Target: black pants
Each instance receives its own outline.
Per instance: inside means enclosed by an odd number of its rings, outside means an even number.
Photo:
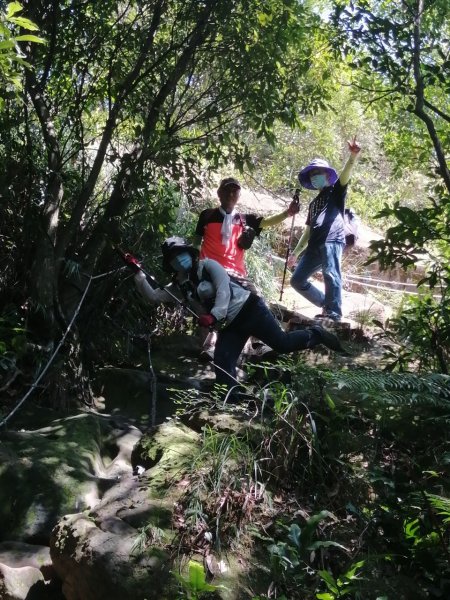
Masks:
[[[229,325],[219,332],[214,355],[214,362],[220,369],[216,367],[216,382],[231,387],[237,384],[229,375],[235,378],[237,362],[240,354],[250,336],[256,337],[279,353],[287,353],[310,348],[320,343],[320,337],[318,333],[310,329],[287,332],[283,330],[278,322],[272,314],[262,298],[251,294],[238,315]]]

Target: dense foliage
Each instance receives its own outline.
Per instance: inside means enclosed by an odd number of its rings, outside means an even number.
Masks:
[[[404,304],[404,309],[393,323],[389,333],[402,340],[403,349],[393,363],[396,367],[411,368],[417,361],[421,367],[447,373],[450,347],[448,297],[449,265],[448,215],[450,199],[450,174],[445,150],[450,140],[449,84],[450,54],[449,40],[450,10],[448,3],[437,1],[425,2],[418,0],[402,3],[395,0],[385,3],[375,2],[335,2],[333,21],[337,28],[340,47],[354,72],[353,83],[361,98],[375,108],[386,131],[385,144],[386,152],[395,157],[397,177],[404,179],[405,166],[413,164],[428,177],[429,184],[418,205],[408,207],[403,200],[386,204],[378,215],[391,221],[384,240],[372,244],[373,258],[385,269],[398,264],[407,269],[425,263],[426,275],[421,282],[423,295]]]
[[[115,285],[96,281],[80,307],[80,301],[92,275],[107,271],[111,264],[112,244],[122,242],[136,250],[144,241],[147,252],[154,250],[173,224],[176,193],[173,184],[191,196],[206,173],[231,160],[242,165],[250,159],[243,133],[250,129],[269,139],[275,120],[294,125],[300,111],[319,105],[323,83],[307,74],[315,42],[309,34],[319,17],[294,1],[278,0],[263,2],[257,0],[189,2],[165,1],[119,3],[112,0],[106,2],[60,3],[42,1],[25,3],[23,7],[48,43],[43,46],[20,40],[22,54],[32,68],[26,69],[23,98],[11,100],[0,115],[2,214],[5,230],[2,242],[2,302],[11,306],[12,327],[22,326],[42,349],[55,344],[79,307],[80,316],[71,331],[58,386],[66,390],[76,371],[91,362],[88,337]],[[77,378],[82,398],[89,398],[87,373]]]
[[[361,215],[377,223],[385,238],[372,244],[372,257],[383,269],[423,267],[420,295],[404,301],[396,317],[379,326],[387,356],[375,366],[386,369],[326,371],[288,362],[278,370],[264,367],[264,387],[258,392],[257,407],[271,406],[254,437],[204,431],[203,453],[195,464],[182,511],[191,511],[185,535],[194,551],[199,529],[215,527],[225,548],[232,548],[236,535],[245,532],[257,554],[252,591],[261,598],[376,599],[444,598],[449,596],[448,379],[450,352],[450,179],[446,151],[449,145],[450,5],[444,0],[333,1],[330,12],[320,3],[291,0],[151,0],[147,2],[29,0],[10,3],[0,15],[0,303],[0,390],[11,396],[1,400],[0,413],[7,412],[25,388],[59,407],[75,400],[91,403],[91,376],[97,364],[126,365],[145,350],[150,337],[193,326],[181,314],[142,306],[116,250],[125,247],[144,259],[144,265],[161,278],[156,259],[162,239],[169,234],[191,235],[198,210],[211,201],[208,185],[224,172],[236,172],[248,183],[292,194],[298,168],[319,154],[340,168],[346,139],[357,133],[364,151],[352,183],[351,202]],[[259,284],[269,291],[273,274],[267,265],[272,233],[257,244],[249,265]],[[211,591],[202,571],[192,564],[192,577],[204,591]],[[30,386],[48,365],[50,369],[39,387]],[[188,578],[180,584],[193,597]],[[289,385],[266,382],[288,377]],[[133,356],[128,351],[129,339],[136,341]]]
[[[290,378],[289,386],[279,383],[263,387],[256,393],[262,413],[249,406],[226,408],[236,416],[256,421],[259,426],[230,434],[204,428],[202,449],[188,474],[185,497],[178,507],[176,522],[180,530],[179,551],[202,553],[233,551],[248,568],[246,586],[252,599],[333,600],[340,598],[372,600],[403,600],[447,597],[449,590],[449,525],[450,517],[448,465],[449,458],[448,411],[450,396],[448,377],[388,374],[371,369],[338,372],[290,361],[266,367]],[[180,417],[188,420],[189,411],[196,412],[196,394],[182,403]]]

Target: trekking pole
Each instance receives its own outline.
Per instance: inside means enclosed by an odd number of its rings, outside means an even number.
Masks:
[[[180,305],[191,313],[197,320],[200,317],[174,294],[164,286],[158,282],[155,278],[142,267],[136,259],[132,264],[146,276],[154,286],[164,291],[176,301]],[[148,350],[150,370],[152,377],[152,412],[151,417],[153,425],[155,418],[155,412],[156,392],[153,387],[156,383],[156,377],[153,370],[150,351],[150,339],[152,334],[147,338],[148,342]],[[242,387],[248,390],[249,388],[240,382],[223,368],[211,360],[209,362],[214,368],[220,370],[238,385],[232,387]],[[113,247],[128,266],[130,265],[126,258],[128,256],[135,258],[129,253],[124,252],[121,248],[114,244]],[[210,327],[211,331],[214,328]],[[228,398],[229,393],[228,393],[226,398]]]
[[[161,284],[137,262],[132,262],[136,268],[143,273],[154,286],[164,291],[174,300],[185,309],[193,316],[198,320],[199,316],[192,309],[166,287]],[[114,247],[124,261],[128,264],[126,257],[131,255],[125,252],[117,246]]]
[[[283,294],[286,275],[288,265],[288,261],[291,249],[291,245],[293,232],[295,219],[295,212],[292,217],[292,221],[290,231],[286,254],[283,277],[280,295],[279,301],[282,301]],[[293,199],[296,204],[299,205],[299,199],[300,189],[296,188]]]

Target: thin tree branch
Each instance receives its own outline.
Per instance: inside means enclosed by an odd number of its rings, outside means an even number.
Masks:
[[[450,172],[447,166],[445,155],[433,122],[424,109],[424,86],[423,77],[421,71],[421,20],[424,9],[424,0],[417,0],[416,5],[416,16],[414,24],[413,37],[414,42],[413,53],[414,76],[416,85],[416,100],[414,112],[425,124],[427,128],[435,150],[440,169],[440,173],[446,186],[448,192],[450,193]]]
[[[424,98],[424,105],[435,113],[443,119],[450,123],[450,115],[449,115],[445,113],[435,106],[430,102]]]

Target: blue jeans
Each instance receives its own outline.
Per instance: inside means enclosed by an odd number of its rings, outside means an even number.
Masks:
[[[342,317],[342,295],[341,260],[344,244],[339,242],[328,242],[317,247],[312,247],[308,245],[306,251],[300,260],[291,279],[291,283],[292,287],[314,305],[324,308],[326,313],[333,317]],[[309,277],[321,269],[322,271],[325,289],[325,295],[309,281]]]
[[[272,314],[262,298],[252,294],[232,323],[219,332],[214,355],[214,363],[221,368],[216,368],[216,383],[225,384],[229,387],[237,385],[228,374],[235,378],[237,362],[248,338],[254,336],[272,348],[279,353],[287,353],[310,348],[320,343],[320,336],[314,331],[309,329],[285,332]]]

